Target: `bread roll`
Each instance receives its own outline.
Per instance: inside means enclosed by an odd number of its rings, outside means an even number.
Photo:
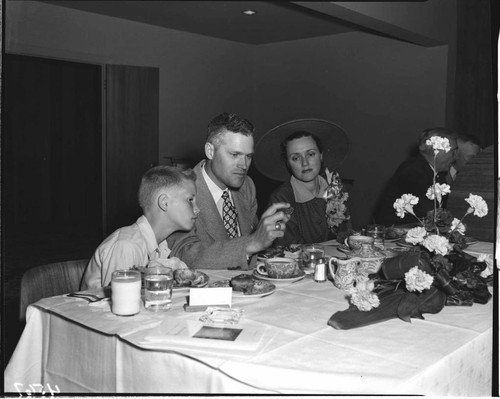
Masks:
[[[230,286],[236,291],[246,292],[251,290],[255,282],[251,275],[246,274],[242,274],[232,278],[230,282]]]

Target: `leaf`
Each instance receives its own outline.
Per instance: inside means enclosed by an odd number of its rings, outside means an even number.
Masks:
[[[405,321],[409,321],[411,317],[415,318],[424,319],[422,313],[429,313],[433,314],[438,313],[442,310],[446,302],[446,294],[432,286],[431,288],[421,293],[407,293],[401,301],[398,308],[398,317]]]
[[[383,275],[387,280],[391,280],[404,279],[405,273],[409,271],[413,267],[419,264],[420,256],[420,252],[412,251],[407,251],[400,255],[395,257],[386,259],[382,264],[381,269]]]
[[[418,309],[420,304],[418,299],[416,295],[409,293],[407,293],[402,299],[398,307],[397,314],[398,312],[398,317],[404,321],[410,322],[412,317],[423,319],[422,315]]]

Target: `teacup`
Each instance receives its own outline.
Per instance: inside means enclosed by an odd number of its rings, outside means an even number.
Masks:
[[[375,241],[375,238],[373,237],[364,236],[360,235],[351,235],[345,239],[345,244],[352,250],[358,249],[361,248],[362,244],[368,244],[373,245]]]
[[[290,278],[295,276],[299,273],[300,269],[297,260],[289,258],[276,257],[274,258],[266,259],[264,263],[257,264],[256,269],[259,274],[272,278],[277,279],[281,279]]]

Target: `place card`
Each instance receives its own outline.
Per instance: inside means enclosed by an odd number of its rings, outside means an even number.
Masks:
[[[189,295],[189,304],[184,306],[185,311],[205,311],[208,306],[231,307],[232,293],[232,287],[211,287],[209,288],[190,288]]]

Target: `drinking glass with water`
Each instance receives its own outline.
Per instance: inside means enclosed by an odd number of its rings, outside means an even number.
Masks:
[[[376,224],[371,224],[367,226],[366,231],[366,235],[375,239],[374,244],[376,246],[382,249],[384,249],[385,237],[385,227],[384,225]]]
[[[144,299],[145,308],[150,311],[165,311],[171,309],[173,281],[173,270],[169,267],[157,265],[153,266],[149,266],[146,270],[144,278]]]
[[[312,244],[303,247],[303,259],[305,268],[314,268],[318,261],[318,259],[324,258],[325,254],[323,246],[318,244]]]

